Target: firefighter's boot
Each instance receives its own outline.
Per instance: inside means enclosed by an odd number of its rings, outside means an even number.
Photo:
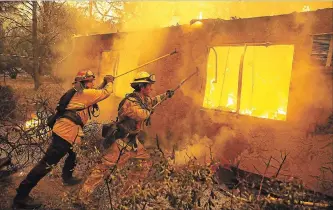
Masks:
[[[42,204],[38,201],[29,196],[22,198],[18,196],[16,196],[13,201],[13,209],[36,209],[40,208]]]
[[[81,178],[71,177],[69,178],[63,178],[63,184],[66,186],[71,186],[79,184],[83,181],[82,180]]]

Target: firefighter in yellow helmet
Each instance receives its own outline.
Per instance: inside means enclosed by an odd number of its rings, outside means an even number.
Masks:
[[[90,113],[93,105],[107,98],[112,92],[112,85],[114,78],[111,76],[105,77],[103,82],[99,88],[95,89],[94,84],[95,76],[91,70],[83,70],[78,72],[73,83],[73,88],[71,89],[62,96],[57,107],[57,112],[53,119],[54,122],[49,124],[52,128],[52,142],[48,148],[44,156],[34,168],[29,173],[25,179],[21,183],[17,189],[17,194],[14,199],[13,204],[13,208],[31,209],[40,207],[41,203],[37,202],[29,196],[30,192],[45,175],[68,153],[62,172],[62,177],[64,185],[74,185],[80,183],[81,180],[72,176],[74,168],[76,164],[76,155],[72,148],[74,144],[79,144],[83,135],[82,127],[84,126],[90,117]]]
[[[155,75],[144,72],[139,72],[136,76],[130,86],[134,89],[134,92],[126,95],[126,96],[120,103],[118,109],[118,120],[115,131],[111,129],[110,135],[106,138],[109,142],[109,147],[102,159],[101,163],[94,167],[90,175],[85,182],[79,194],[79,196],[83,203],[87,202],[98,185],[102,183],[108,170],[117,164],[117,168],[121,167],[130,159],[139,159],[143,161],[142,164],[143,170],[138,172],[132,171],[128,176],[127,182],[124,190],[131,185],[134,180],[141,180],[145,178],[151,165],[150,158],[143,145],[147,136],[144,130],[143,131],[145,123],[149,120],[153,106],[165,99],[171,98],[174,93],[171,89],[162,94],[154,97],[150,96],[152,90],[152,86],[155,82]],[[123,153],[120,155],[120,150]]]

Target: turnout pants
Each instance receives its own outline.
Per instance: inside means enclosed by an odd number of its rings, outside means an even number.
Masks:
[[[30,192],[37,184],[41,179],[51,171],[53,166],[55,166],[67,153],[68,155],[65,162],[62,172],[62,177],[64,180],[72,178],[73,171],[76,164],[76,153],[72,149],[72,145],[68,142],[57,135],[53,133],[52,142],[48,148],[44,156],[37,164],[29,173],[26,178],[22,181],[17,189],[17,198],[24,198],[28,196]]]
[[[131,145],[129,148],[123,148],[127,146],[124,140],[118,139],[106,152],[102,158],[101,163],[100,163],[92,169],[91,173],[86,180],[83,185],[79,193],[79,198],[85,203],[89,201],[91,195],[97,187],[104,183],[104,180],[113,167],[122,168],[125,164],[125,163],[131,159],[136,159],[142,161],[141,165],[141,170],[137,171],[133,169],[133,170],[128,171],[128,178],[122,192],[124,195],[131,185],[137,181],[142,181],[148,174],[150,168],[152,164],[150,160],[149,161],[150,156],[141,143],[137,143],[137,149],[133,150]],[[122,154],[120,155],[121,150]]]

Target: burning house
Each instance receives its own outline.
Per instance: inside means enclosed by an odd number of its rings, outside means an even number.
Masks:
[[[146,31],[104,34],[77,37],[71,58],[64,62],[64,66],[77,69],[86,68],[92,69],[101,77],[108,74],[119,75],[158,57],[172,52],[176,49],[177,53],[146,66],[141,69],[156,74],[157,82],[154,87],[157,94],[175,87],[198,67],[199,73],[185,84],[172,99],[165,102],[159,107],[152,119],[153,124],[149,129],[160,135],[164,141],[165,148],[178,145],[180,160],[184,155],[180,153],[186,143],[187,154],[204,159],[209,159],[209,152],[222,161],[240,160],[240,167],[250,171],[264,171],[263,159],[272,156],[280,157],[281,150],[289,154],[280,175],[299,176],[311,184],[313,176],[320,176],[320,166],[329,161],[332,153],[331,148],[323,146],[329,141],[327,136],[309,136],[315,129],[317,124],[325,124],[332,112],[333,21],[333,9],[324,9],[315,11],[273,16],[226,20],[218,19],[195,19],[188,24]],[[132,91],[129,84],[136,71],[116,79],[114,86],[114,98],[102,103],[101,115],[104,119],[115,118],[116,102],[127,93]],[[266,174],[273,174],[276,169],[272,168]]]

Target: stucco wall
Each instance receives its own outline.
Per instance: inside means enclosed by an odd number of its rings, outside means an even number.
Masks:
[[[253,164],[260,170],[264,168],[263,160],[271,156],[280,158],[280,152],[284,151],[289,153],[284,173],[301,177],[314,188],[316,182],[310,175],[320,175],[320,166],[329,161],[332,153],[331,148],[323,147],[326,143],[330,141],[328,136],[318,136],[310,137],[306,134],[313,129],[313,123],[324,122],[332,112],[332,75],[323,73],[322,69],[311,56],[312,42],[312,34],[332,32],[332,23],[333,9],[326,9],[314,12],[289,14],[278,16],[231,20],[202,20],[203,24],[199,27],[194,24],[167,28],[137,33],[141,47],[127,47],[126,50],[136,50],[140,54],[138,65],[161,55],[172,52],[176,48],[178,53],[141,69],[157,74],[157,82],[154,88],[156,94],[177,86],[179,82],[199,67],[199,75],[192,78],[178,91],[172,99],[165,102],[157,109],[152,119],[153,124],[149,129],[152,136],[159,135],[163,142],[163,147],[170,150],[175,144],[180,149],[186,145],[197,144],[202,144],[202,150],[197,154],[207,153],[206,143],[213,145],[212,151],[218,160],[241,160],[241,167],[254,172]],[[206,68],[208,53],[207,46],[216,46],[230,44],[258,43],[269,42],[273,44],[292,44],[295,48],[289,98],[287,122],[262,119],[228,113],[202,109],[206,78]],[[104,35],[87,38],[76,46],[75,54],[69,62],[77,68],[88,66],[98,66],[98,53],[102,50],[117,48],[124,45],[125,38],[129,34]],[[112,104],[114,108],[119,99],[111,98],[104,104]],[[112,108],[111,116],[116,114]],[[270,172],[275,173],[273,167]]]

